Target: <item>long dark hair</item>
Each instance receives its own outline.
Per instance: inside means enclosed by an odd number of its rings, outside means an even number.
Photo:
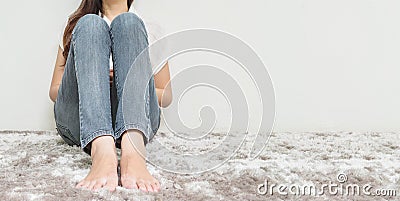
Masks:
[[[72,32],[80,18],[87,14],[98,14],[100,10],[103,14],[103,10],[102,6],[103,0],[82,0],[81,4],[80,5],[76,11],[69,17],[67,25],[64,31],[63,40],[63,44],[64,48],[63,55],[65,59],[67,59],[70,48],[70,44],[72,35]],[[127,0],[127,3],[129,9],[134,0]]]

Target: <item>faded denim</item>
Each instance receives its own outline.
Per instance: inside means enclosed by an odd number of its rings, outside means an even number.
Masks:
[[[135,80],[136,86],[128,89],[134,98],[135,102],[126,107],[135,114],[123,115],[122,106],[122,96],[127,75],[138,55],[148,47],[147,33],[143,21],[133,13],[123,13],[116,17],[109,26],[100,16],[92,14],[85,15],[79,20],[72,33],[71,45],[63,76],[54,107],[54,114],[58,133],[67,144],[81,146],[86,153],[90,154],[90,143],[97,137],[107,135],[113,136],[117,147],[120,147],[120,140],[123,133],[129,129],[138,129],[143,133],[145,145],[153,138],[160,124],[160,110],[154,85],[154,77],[147,79],[142,74],[152,73],[149,58],[147,64],[131,70],[135,72],[128,78]],[[109,83],[109,61],[111,53],[113,58],[114,80],[111,87]],[[145,89],[146,93],[143,97],[139,94]]]

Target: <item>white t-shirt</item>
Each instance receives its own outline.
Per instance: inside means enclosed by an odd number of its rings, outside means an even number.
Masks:
[[[140,15],[134,7],[135,6],[131,5],[129,12],[135,13],[138,17],[142,19],[146,28],[148,36],[148,40],[149,44],[150,45],[154,43],[165,35],[164,31],[160,25],[154,19],[148,18],[144,19],[142,15]],[[68,19],[63,29],[60,34],[60,40],[59,45],[62,50],[64,50],[63,39],[64,32],[66,25],[67,27]],[[155,52],[153,51],[154,52],[149,52],[150,61],[154,60],[156,60],[151,58],[156,58],[160,53]],[[107,23],[110,27],[111,21],[104,15],[103,18]],[[113,68],[112,55],[110,57],[110,69],[112,69]],[[160,69],[158,69],[154,74],[158,73]],[[99,16],[101,16],[101,14],[99,11]]]

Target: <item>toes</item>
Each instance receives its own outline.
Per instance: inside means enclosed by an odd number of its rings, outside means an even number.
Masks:
[[[154,180],[153,184],[152,184],[154,189],[158,192],[159,190],[160,192],[161,186],[158,180]]]
[[[103,185],[103,184],[99,182],[95,182],[97,183],[93,186],[92,190],[96,191],[100,189]]]
[[[144,184],[146,185],[146,187],[149,192],[154,192],[154,190],[151,184],[149,183]]]
[[[93,187],[93,190],[97,191],[98,190],[103,187],[106,183],[106,179],[101,179],[100,181],[99,179]]]
[[[130,183],[129,183],[125,186],[124,187],[128,189],[138,189],[138,185],[137,187],[136,183],[132,183],[134,182]]]
[[[161,190],[161,185],[159,181],[157,180],[154,181],[155,186],[156,184],[157,190]]]
[[[139,188],[141,190],[145,192],[147,192],[147,188],[143,181],[139,181],[137,184],[137,185]]]
[[[112,192],[115,191],[116,187],[118,184],[119,183],[111,180],[108,180],[104,186],[105,189]]]
[[[87,188],[87,189],[92,190],[94,189],[92,188],[96,185],[97,181],[95,180],[93,181],[91,181]]]
[[[122,183],[122,185],[124,188],[131,189],[138,189],[137,183],[136,180],[128,179],[124,179]]]
[[[116,190],[116,186],[114,185],[105,185],[104,188],[105,189],[111,192],[115,191]]]
[[[80,188],[84,185],[86,181],[84,180],[81,181],[75,186],[76,188]]]
[[[156,184],[152,183],[154,184],[150,184],[154,192],[158,192],[159,190]]]
[[[90,181],[89,181],[84,180],[80,182],[77,186],[78,188],[87,189],[88,189],[89,184],[90,186]]]

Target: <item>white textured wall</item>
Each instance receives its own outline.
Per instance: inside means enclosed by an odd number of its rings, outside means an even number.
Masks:
[[[198,1],[176,0],[143,0],[136,3],[139,10],[148,15],[152,15],[165,25],[168,32],[192,28],[211,28],[226,31],[242,39],[252,46],[267,65],[275,86],[277,115],[275,131],[324,131],[328,130],[379,131],[400,131],[400,101],[400,25],[400,0],[338,0],[334,1],[320,0],[305,1],[285,0],[255,0],[249,1],[227,0],[206,0]],[[0,82],[2,97],[0,103],[0,130],[9,129],[29,129],[42,130],[53,129],[52,104],[47,95],[56,54],[59,32],[68,14],[74,10],[80,1],[74,0],[50,0],[30,1],[3,1],[0,17],[0,52],[2,76]],[[176,72],[181,66],[172,66],[172,71]]]

